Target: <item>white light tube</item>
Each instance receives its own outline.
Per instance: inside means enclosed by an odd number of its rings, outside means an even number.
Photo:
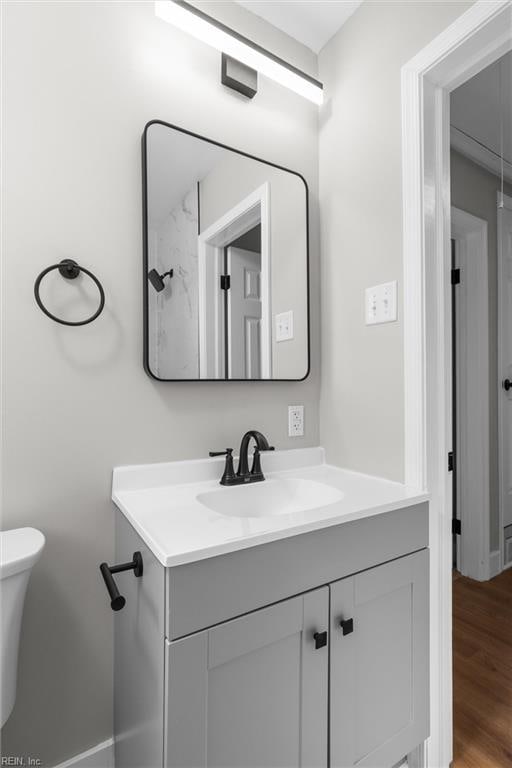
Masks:
[[[171,0],[156,0],[155,5],[156,16],[190,34],[205,43],[230,56],[318,105],[323,103],[323,91],[322,84],[273,55],[205,14]]]

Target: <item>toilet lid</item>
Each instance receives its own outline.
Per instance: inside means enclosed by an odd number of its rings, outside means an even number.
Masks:
[[[29,569],[35,564],[41,553],[45,543],[44,535],[37,529],[27,527],[0,532],[0,580],[25,570]]]

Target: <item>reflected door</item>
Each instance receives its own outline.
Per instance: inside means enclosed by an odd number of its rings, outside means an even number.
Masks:
[[[261,291],[261,253],[230,246],[227,250],[227,269],[230,276],[230,289],[227,293],[228,342],[228,377],[238,379],[261,379],[261,322],[262,314]]]

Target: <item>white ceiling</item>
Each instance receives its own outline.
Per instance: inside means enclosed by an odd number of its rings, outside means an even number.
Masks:
[[[241,5],[283,31],[315,52],[317,54],[361,4],[363,0],[235,0]]]
[[[504,157],[512,163],[512,51],[455,90],[451,95],[451,125],[460,131],[464,132],[496,154],[500,156],[501,142],[500,116],[503,115],[503,131]]]

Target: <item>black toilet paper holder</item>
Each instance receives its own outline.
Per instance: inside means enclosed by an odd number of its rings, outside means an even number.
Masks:
[[[119,611],[125,606],[126,602],[125,597],[121,595],[112,575],[126,571],[133,570],[134,576],[138,578],[143,575],[143,562],[140,550],[133,553],[133,558],[131,562],[110,566],[105,562],[101,563],[99,567],[111,599],[111,607],[113,611]]]

